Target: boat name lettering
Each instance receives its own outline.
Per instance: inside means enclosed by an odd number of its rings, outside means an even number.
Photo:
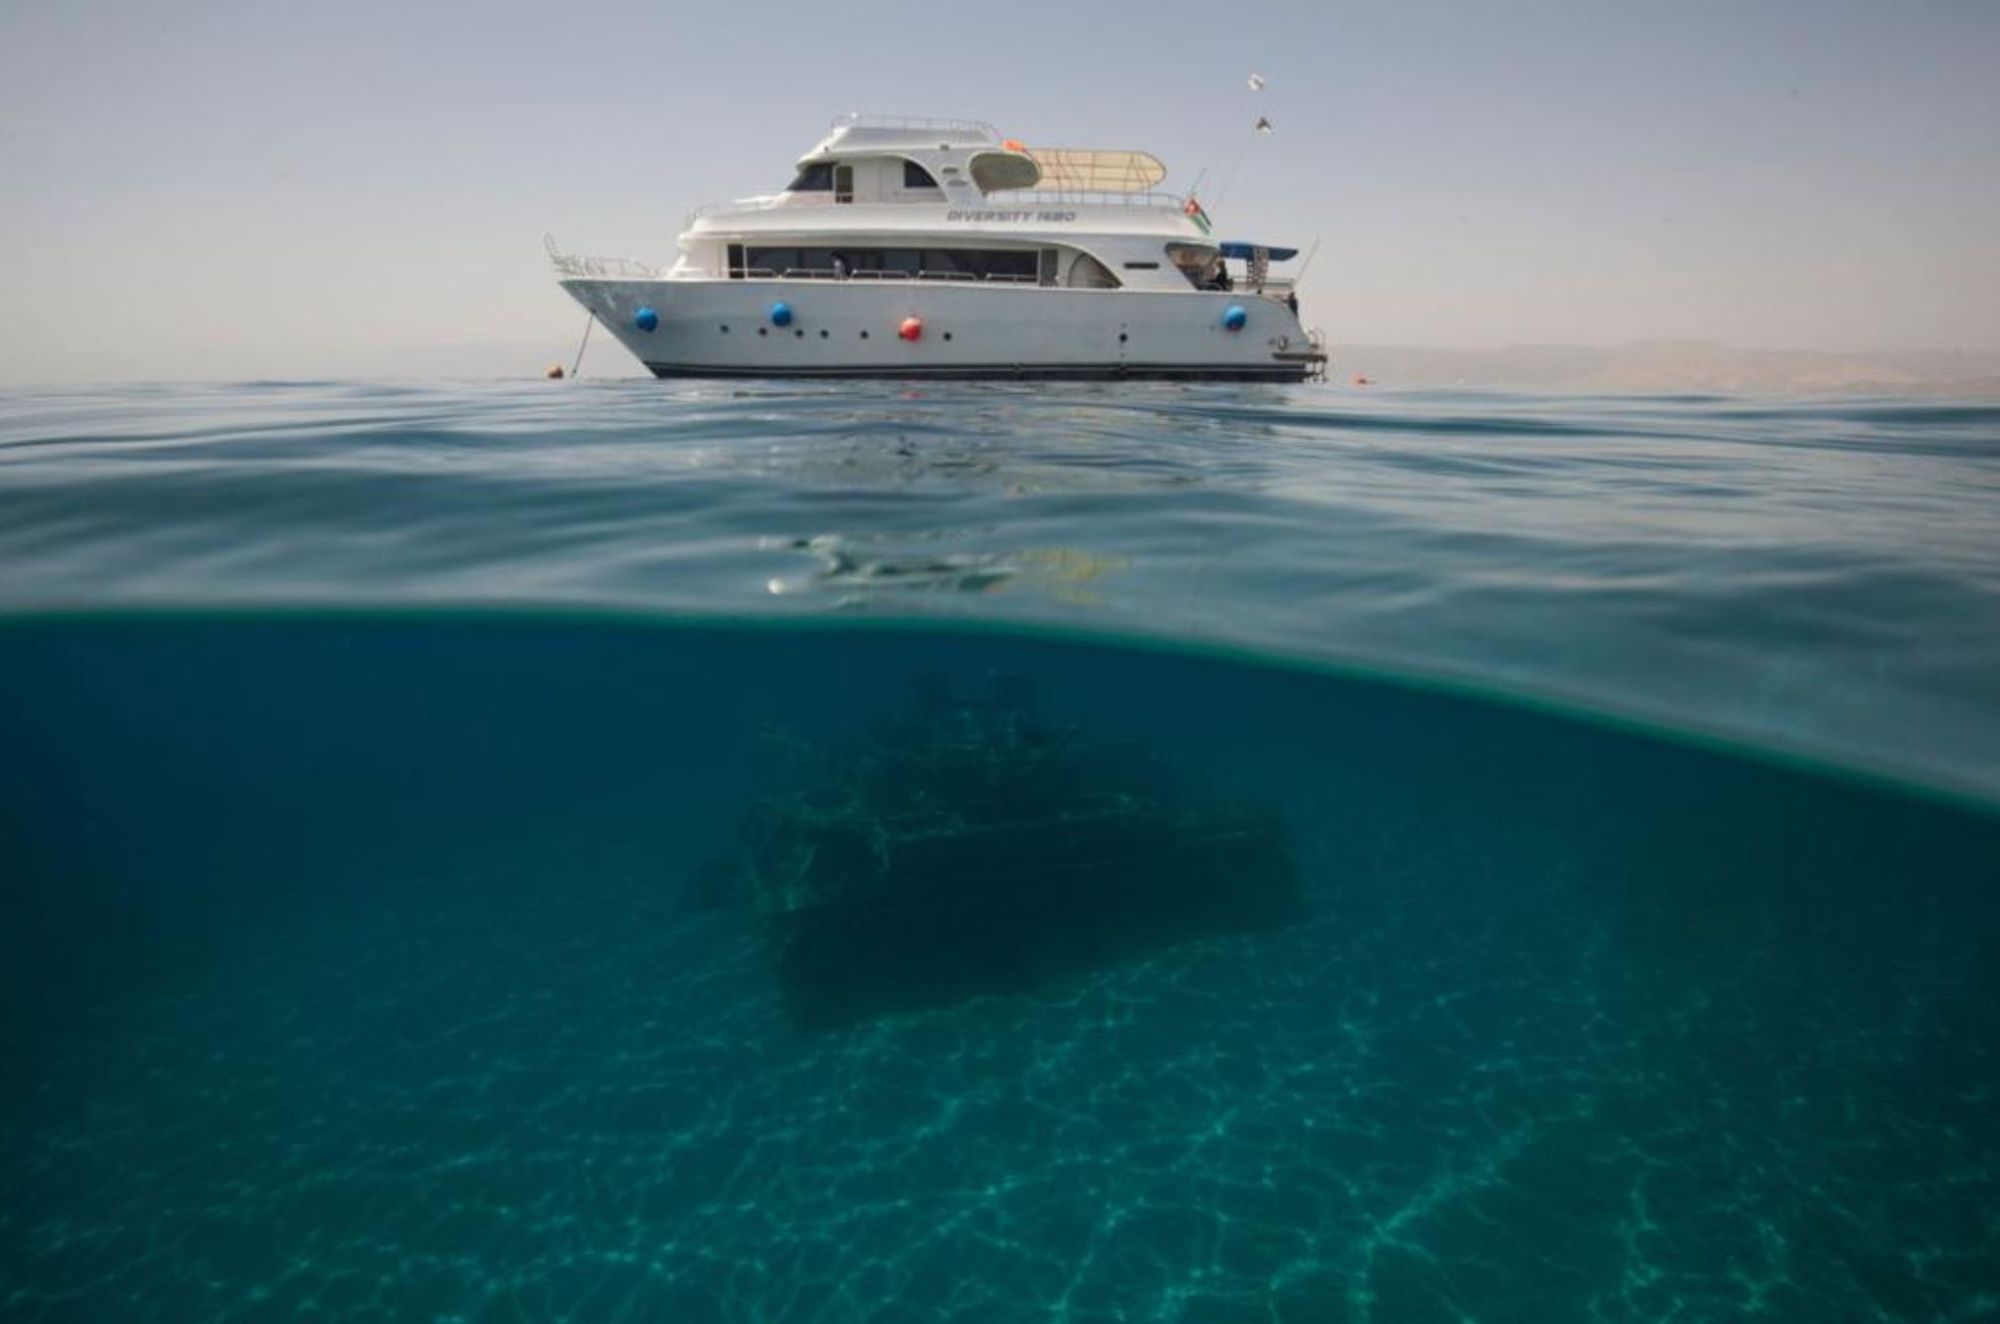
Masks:
[[[1073,222],[1076,218],[1076,212],[1070,211],[1022,209],[1018,210],[993,209],[952,209],[947,212],[946,221],[987,222]]]

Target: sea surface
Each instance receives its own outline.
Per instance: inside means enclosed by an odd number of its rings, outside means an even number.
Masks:
[[[1210,1323],[2000,1319],[2000,404],[1889,399],[1586,398],[1257,386],[678,385],[588,380],[422,386],[330,382],[17,390],[0,395],[0,1319]]]

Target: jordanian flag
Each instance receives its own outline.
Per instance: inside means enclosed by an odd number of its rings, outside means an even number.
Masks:
[[[1193,196],[1189,196],[1184,203],[1184,213],[1198,225],[1204,234],[1210,233],[1212,227],[1209,217],[1201,205]]]

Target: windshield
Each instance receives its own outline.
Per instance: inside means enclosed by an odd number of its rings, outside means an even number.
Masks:
[[[786,192],[831,191],[834,185],[832,164],[827,162],[819,162],[802,167],[791,183],[787,187]]]

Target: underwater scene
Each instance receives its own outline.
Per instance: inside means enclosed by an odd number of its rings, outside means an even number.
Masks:
[[[0,1320],[1247,1321],[1975,1320],[2000,1314],[2000,547],[1975,531],[2000,485],[2000,413],[1978,406],[1395,394],[1359,399],[1308,388],[707,388],[614,382],[549,391],[288,385],[24,393],[0,418]]]

